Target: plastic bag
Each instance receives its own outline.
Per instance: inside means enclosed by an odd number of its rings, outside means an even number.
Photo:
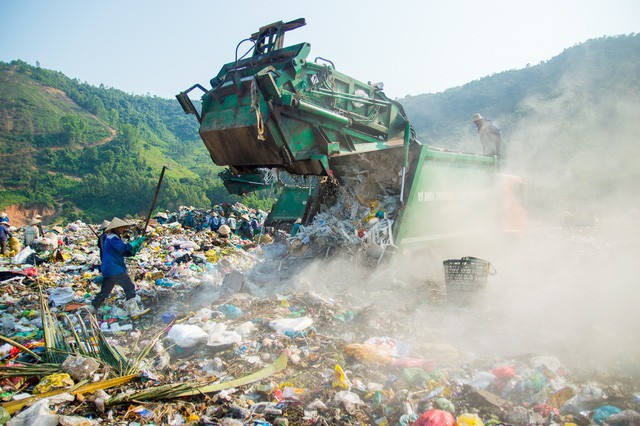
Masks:
[[[190,348],[195,346],[198,344],[207,342],[209,338],[208,334],[198,326],[190,324],[177,324],[172,327],[167,336],[175,342],[177,346],[184,348]]]
[[[242,310],[236,306],[234,305],[228,304],[225,304],[218,306],[217,310],[223,313],[227,318],[232,319],[236,319],[242,316]]]
[[[455,426],[456,421],[452,414],[446,411],[440,410],[429,410],[423,414],[414,422],[413,426]]]
[[[50,303],[54,306],[64,305],[73,301],[75,294],[74,290],[69,287],[58,287],[51,289],[49,299]]]
[[[607,419],[612,415],[620,413],[622,410],[617,407],[609,405],[605,405],[598,408],[593,412],[592,420],[599,425],[604,424]]]
[[[45,377],[41,379],[40,383],[36,385],[34,389],[33,394],[40,394],[48,392],[54,389],[69,386],[73,386],[74,382],[71,378],[69,374],[65,373],[56,373]]]
[[[14,264],[21,264],[25,263],[28,257],[35,252],[32,248],[27,246],[11,259],[11,263]]]
[[[357,394],[349,391],[339,391],[334,395],[334,400],[338,405],[343,404],[347,412],[351,414],[355,411],[357,405],[363,405],[364,403]]]
[[[336,364],[335,368],[334,379],[332,383],[332,387],[346,389],[350,389],[350,384],[345,372],[343,370],[340,365]]]
[[[8,426],[25,425],[54,426],[59,424],[59,414],[51,414],[51,411],[49,407],[50,401],[48,397],[35,402],[32,406],[16,415],[8,422]]]
[[[460,426],[484,426],[484,424],[480,417],[478,415],[469,413],[465,413],[458,416],[457,421],[457,425]]]
[[[269,323],[269,326],[276,331],[280,333],[284,334],[288,332],[299,332],[304,330],[309,327],[313,324],[313,318],[306,316],[305,317],[291,318],[284,318],[273,320]]]

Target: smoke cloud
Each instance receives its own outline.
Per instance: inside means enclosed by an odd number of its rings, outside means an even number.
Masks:
[[[636,308],[640,295],[638,259],[640,255],[640,193],[634,185],[640,181],[640,169],[636,164],[640,154],[638,114],[640,98],[635,92],[595,98],[586,91],[579,75],[572,73],[572,79],[560,79],[552,95],[528,98],[520,108],[525,118],[502,131],[507,135],[504,172],[522,176],[526,182],[525,201],[528,223],[521,237],[494,235],[485,240],[471,239],[466,247],[479,246],[478,251],[430,252],[421,257],[405,258],[400,252],[390,264],[374,270],[369,267],[356,267],[352,259],[336,259],[333,263],[315,262],[303,275],[310,288],[329,297],[344,299],[363,306],[372,303],[380,313],[398,326],[393,332],[425,356],[438,357],[434,348],[453,348],[458,360],[480,357],[511,357],[528,354],[555,355],[569,367],[592,369],[621,369],[640,376],[640,341],[636,338],[640,323],[640,310]],[[441,262],[453,255],[480,257],[490,261],[499,272],[490,279],[490,288],[471,305],[457,305],[436,300],[433,295],[444,288],[444,275]]]

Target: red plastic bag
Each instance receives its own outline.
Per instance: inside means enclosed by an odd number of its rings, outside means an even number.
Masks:
[[[452,414],[446,411],[440,410],[429,410],[420,416],[413,424],[413,426],[455,426],[456,422]]]
[[[492,370],[492,373],[499,379],[503,380],[513,378],[515,375],[515,366],[513,365],[503,365]]]
[[[27,277],[31,277],[37,275],[37,269],[33,267],[29,267],[22,270],[22,273],[26,275]]]

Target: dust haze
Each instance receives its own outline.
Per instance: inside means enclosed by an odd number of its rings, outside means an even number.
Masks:
[[[523,176],[526,182],[525,201],[527,216],[525,232],[519,237],[494,235],[487,239],[466,241],[463,249],[429,253],[423,258],[408,260],[398,256],[393,263],[374,270],[368,266],[360,266],[351,258],[339,258],[330,263],[318,260],[303,273],[303,280],[316,292],[362,306],[372,303],[379,314],[395,325],[392,336],[412,345],[415,354],[438,359],[442,347],[447,347],[445,362],[466,362],[475,358],[507,358],[530,354],[557,356],[566,366],[590,371],[613,369],[640,375],[640,340],[636,337],[640,324],[640,310],[636,307],[640,296],[638,260],[640,256],[640,192],[635,186],[640,180],[640,146],[638,142],[640,99],[633,93],[594,99],[574,79],[559,81],[552,96],[530,98],[520,107],[526,117],[507,128],[503,126],[505,153],[503,172]],[[450,257],[477,256],[490,261],[499,272],[490,278],[490,288],[470,306],[459,306],[433,299],[433,287],[444,286],[442,261]],[[467,143],[479,149],[479,139]],[[373,327],[372,336],[383,331]]]

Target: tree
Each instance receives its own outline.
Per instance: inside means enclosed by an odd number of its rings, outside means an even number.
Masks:
[[[72,114],[68,114],[61,117],[60,122],[62,126],[64,135],[70,143],[77,143],[81,141],[83,136],[86,129],[86,125],[84,121],[77,116]]]

